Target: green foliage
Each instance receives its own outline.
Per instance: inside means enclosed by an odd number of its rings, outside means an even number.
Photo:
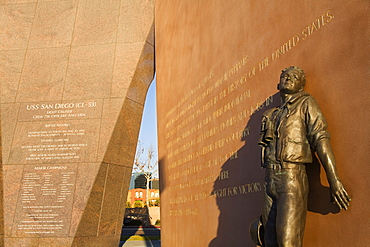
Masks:
[[[160,204],[160,199],[156,199],[154,202],[152,201],[149,202],[149,206],[152,207],[158,207]]]
[[[128,200],[126,203],[126,208],[131,208],[131,204]]]
[[[144,205],[142,201],[138,200],[137,199],[134,203],[134,206],[132,207],[137,208],[142,208]]]

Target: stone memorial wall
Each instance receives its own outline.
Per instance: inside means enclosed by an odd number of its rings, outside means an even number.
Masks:
[[[368,39],[369,35],[368,16],[369,3],[365,1],[268,1],[163,1],[156,1],[156,57],[160,175],[161,187],[161,229],[163,246],[254,246],[249,234],[249,224],[261,214],[264,173],[261,164],[258,144],[262,114],[266,110],[280,105],[280,97],[276,88],[282,69],[294,65],[304,69],[307,78],[306,91],[313,95],[319,103],[329,124],[332,145],[337,159],[339,173],[353,200],[349,212],[341,212],[330,200],[329,188],[323,171],[317,159],[306,168],[309,175],[310,191],[304,246],[364,246],[369,244],[365,231],[370,225],[361,219],[366,213],[366,206],[370,201],[360,194],[367,192],[367,183],[370,172],[366,154],[369,137],[368,123],[369,85]]]
[[[366,246],[370,244],[365,232],[370,226],[364,218],[367,214],[367,183],[370,171],[366,154],[368,145],[369,99],[368,18],[369,4],[367,0],[351,1],[338,0],[312,1],[228,1],[196,0],[179,1],[157,0],[155,4],[155,29],[153,25],[153,1],[116,0],[112,1],[82,0],[50,1],[32,0],[22,1],[2,0],[0,4],[1,27],[0,60],[1,92],[1,134],[0,207],[0,246],[118,246],[126,197],[146,91],[154,73],[154,28],[156,35],[157,98],[161,192],[162,246],[254,246],[248,234],[249,223],[261,214],[264,171],[260,168],[260,150],[258,146],[261,116],[264,111],[281,104],[276,88],[281,69],[295,64],[305,70],[307,81],[306,90],[316,98],[329,124],[332,145],[338,164],[338,171],[353,201],[348,212],[342,212],[330,202],[328,183],[317,159],[308,168],[310,190],[304,246]]]
[[[127,194],[146,92],[154,74],[154,31],[153,27],[154,1],[97,1],[93,0],[61,1],[6,1],[0,1],[1,31],[0,57],[1,71],[1,106],[2,174],[4,202],[1,210],[4,214],[1,226],[2,246],[118,246],[120,237]]]

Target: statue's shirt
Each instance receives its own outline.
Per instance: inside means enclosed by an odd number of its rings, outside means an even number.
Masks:
[[[316,101],[312,96],[305,92],[300,92],[287,99],[285,104],[280,107],[268,110],[264,114],[262,124],[260,145],[262,146],[263,157],[262,164],[265,168],[267,164],[280,164],[281,162],[302,163],[312,163],[312,153],[311,149],[315,149],[317,142],[324,138],[329,138],[329,134],[327,130],[327,123]]]

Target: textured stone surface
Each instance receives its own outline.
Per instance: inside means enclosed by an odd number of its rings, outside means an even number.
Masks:
[[[63,87],[64,83],[65,74],[67,66],[69,50],[66,46],[59,48],[48,48],[28,50],[25,59],[22,71],[22,73],[17,94],[17,102],[46,101],[57,100],[62,98]]]
[[[100,168],[100,163],[79,163],[78,168],[75,196],[72,214],[72,218],[70,231],[70,235],[74,235],[77,231],[78,225],[79,227],[81,217],[84,212],[87,202],[90,196],[90,191],[92,190],[93,184],[97,176],[98,172]]]
[[[1,49],[27,49],[28,40],[30,33],[35,13],[36,3],[30,3],[28,4],[2,5],[0,5],[1,30],[3,30],[0,35],[2,41],[1,44]]]
[[[11,233],[12,227],[14,220],[17,202],[18,192],[20,190],[21,180],[23,169],[23,165],[14,165],[12,166],[3,166],[4,184],[4,195],[6,195],[6,199],[4,202],[4,217],[5,237],[11,237]]]
[[[110,96],[114,56],[115,45],[111,44],[106,45],[84,46],[76,46],[71,49],[70,58],[68,66],[68,71],[66,77],[66,82],[64,95],[64,99],[79,99],[84,98],[88,99],[93,98],[106,98]]]
[[[12,4],[27,3],[35,3],[38,1],[36,0],[1,0],[0,3],[1,4]]]
[[[151,11],[154,7],[154,1],[143,0],[139,0],[134,2],[129,0],[121,0],[120,19],[118,30],[117,42],[121,43],[122,42],[126,43],[139,42],[145,40],[153,45],[154,43],[154,32],[152,22],[152,18],[154,18],[154,12]]]
[[[139,114],[143,109],[143,105],[126,98],[123,104],[119,115],[116,122],[110,139],[105,152],[104,156],[103,161],[107,163],[127,166],[132,158],[132,153],[135,153],[136,147],[131,145],[131,143],[136,141],[139,133],[139,129],[134,127],[137,125],[135,124],[140,125],[141,119],[141,114]],[[122,153],[121,149],[128,151]]]
[[[45,47],[56,47],[69,45],[71,44],[73,28],[74,26],[77,7],[78,1],[55,1],[41,2],[39,1],[35,15],[35,18],[33,22],[32,31],[30,35],[29,46],[30,48]]]
[[[19,104],[11,103],[13,104],[2,104],[1,107],[2,127],[2,160],[3,164],[7,164],[11,148],[11,144],[14,132],[16,125],[17,117],[19,108]],[[4,124],[5,121],[8,124]]]
[[[74,0],[0,0],[1,40],[0,48],[1,100],[1,132],[2,146],[0,182],[3,181],[4,203],[0,204],[5,216],[0,215],[0,245],[11,246],[118,246],[121,231],[124,209],[146,91],[154,75],[154,35],[153,31],[154,5],[153,1],[130,2],[130,11],[124,11],[124,1]],[[125,25],[138,27],[134,35],[136,39],[122,40],[122,29],[126,29]]]
[[[118,0],[109,1],[85,0],[80,0],[77,14],[73,38],[73,45],[81,45],[102,44],[115,43],[117,34],[117,28],[119,16],[119,11],[120,1]]]
[[[6,51],[0,51],[0,74],[4,76],[1,81],[1,103],[14,102],[15,100],[21,74],[26,50],[10,50]]]
[[[128,82],[131,82],[134,76],[135,70],[139,60],[141,54],[143,49],[144,43],[121,43],[116,45],[116,52],[114,68],[113,75],[112,87],[111,92],[112,97],[122,97],[122,95],[126,95],[129,86]]]
[[[125,207],[127,190],[123,183],[125,182],[122,178],[126,176],[130,176],[130,172],[126,173],[125,170],[131,170],[126,167],[119,166],[115,165],[108,165],[107,176],[106,180],[105,191],[103,200],[106,202],[101,209],[102,213],[101,214],[100,222],[98,232],[99,235],[108,236],[120,234],[122,227],[123,217],[117,217],[117,212],[120,212],[120,209]],[[114,224],[111,223],[114,222]]]
[[[3,170],[1,165],[0,174],[0,208],[2,208],[2,210],[0,212],[0,246],[4,246],[4,207],[4,192],[3,188],[4,184],[3,177]],[[1,134],[0,136],[0,153],[2,153],[2,147],[1,138]],[[0,155],[0,161],[2,165],[2,155]],[[1,121],[0,122],[0,132],[1,130]],[[0,119],[1,120],[1,117]]]

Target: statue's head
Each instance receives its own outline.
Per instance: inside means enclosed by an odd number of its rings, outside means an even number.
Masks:
[[[280,77],[280,83],[278,84],[278,88],[282,93],[289,94],[293,94],[302,91],[306,83],[305,74],[303,70],[295,66],[291,66],[289,67],[284,69],[281,74]]]

